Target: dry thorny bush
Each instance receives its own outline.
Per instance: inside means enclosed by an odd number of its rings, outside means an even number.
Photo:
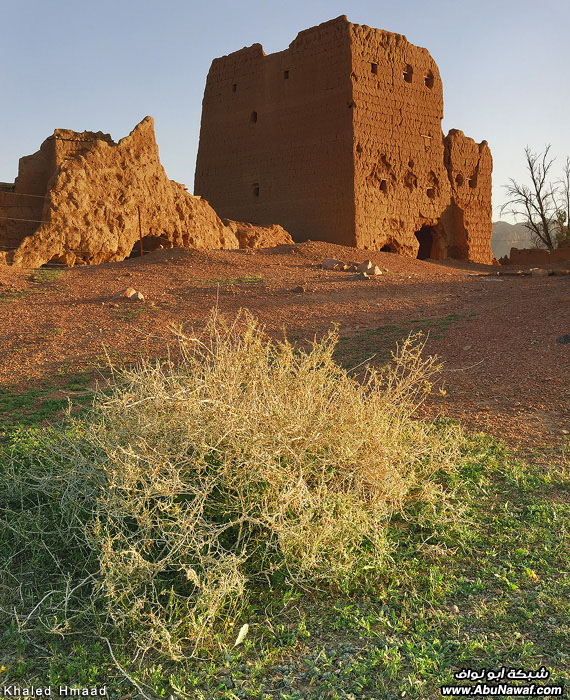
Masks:
[[[149,362],[119,373],[111,395],[99,394],[90,417],[69,431],[38,437],[32,450],[15,452],[3,478],[7,489],[2,508],[13,558],[4,565],[5,593],[27,569],[41,562],[21,558],[24,550],[47,551],[62,584],[19,620],[20,627],[37,619],[62,632],[86,604],[98,620],[109,620],[134,638],[139,649],[155,649],[174,657],[194,652],[210,638],[216,620],[237,619],[252,583],[286,580],[305,588],[340,586],[381,572],[390,550],[385,527],[393,515],[441,519],[451,515],[441,475],[455,470],[460,440],[457,428],[428,424],[411,417],[428,392],[438,368],[435,358],[424,359],[417,336],[403,341],[387,370],[370,370],[361,382],[333,362],[334,333],[301,352],[287,342],[270,342],[254,319],[245,313],[230,325],[213,314],[204,334],[179,337],[183,361]],[[20,609],[27,593],[20,590]],[[36,604],[44,594],[34,591]]]

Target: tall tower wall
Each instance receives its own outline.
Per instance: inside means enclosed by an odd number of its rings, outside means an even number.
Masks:
[[[355,233],[353,189],[350,34],[345,17],[301,32],[287,50],[269,55],[257,44],[213,61],[206,83],[195,182],[195,193],[205,198],[222,217],[268,225],[278,222],[297,240],[311,238],[355,245]]]
[[[453,257],[491,264],[491,154],[485,141],[479,145],[455,129],[445,138],[441,128],[443,113],[443,89],[438,67],[427,50],[410,44],[405,36],[350,23],[344,16],[300,33],[287,50],[266,56],[259,44],[213,61],[206,84],[194,191],[207,199],[222,216],[265,224],[281,224],[298,240],[313,238],[364,248],[388,250],[416,257],[441,259]]]
[[[404,36],[351,24],[352,52],[352,69],[351,76],[355,106],[353,112],[355,176],[355,195],[358,246],[375,249],[387,245],[392,251],[415,255],[419,244],[414,234],[425,225],[436,225],[450,198],[450,187],[444,164],[444,146],[441,125],[443,114],[442,84],[437,66],[427,50],[410,44]]]

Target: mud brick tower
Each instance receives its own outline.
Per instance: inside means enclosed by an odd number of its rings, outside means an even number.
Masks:
[[[491,154],[486,142],[478,144],[456,129],[444,136],[441,127],[443,112],[442,83],[437,66],[427,50],[413,45],[400,35],[351,23],[344,16],[301,32],[286,50],[266,56],[260,43],[212,61],[205,89],[194,193],[206,198],[221,216],[261,224],[282,224],[298,242],[310,238],[362,248],[384,250],[421,258],[444,259],[448,257],[491,263]]]

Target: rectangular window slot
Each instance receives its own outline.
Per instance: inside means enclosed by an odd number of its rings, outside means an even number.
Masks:
[[[371,73],[375,75],[377,75],[378,71],[378,64],[373,62],[371,64]]]
[[[289,79],[289,70],[285,70],[284,69],[283,74],[284,79]]]

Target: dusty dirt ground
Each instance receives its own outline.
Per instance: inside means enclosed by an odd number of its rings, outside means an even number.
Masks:
[[[342,339],[338,350],[353,358],[384,357],[400,337],[417,328],[428,332],[425,351],[442,358],[445,395],[435,392],[424,409],[427,415],[443,414],[460,420],[470,429],[483,430],[525,447],[556,445],[569,440],[565,431],[570,430],[570,344],[558,344],[555,339],[570,332],[570,276],[530,277],[497,276],[510,269],[447,261],[439,263],[407,259],[393,254],[358,250],[315,241],[270,249],[230,251],[163,250],[117,263],[67,269],[51,280],[31,271],[0,266],[0,387],[29,388],[48,380],[113,362],[136,359],[142,353],[163,357],[177,349],[172,327],[200,328],[216,303],[222,313],[232,318],[241,307],[249,308],[276,336],[285,328],[292,342],[324,333],[336,323]],[[359,262],[369,258],[383,270],[383,275],[368,281],[355,280],[350,273],[319,269],[325,256]],[[145,294],[145,302],[116,301],[112,294],[130,285]]]

